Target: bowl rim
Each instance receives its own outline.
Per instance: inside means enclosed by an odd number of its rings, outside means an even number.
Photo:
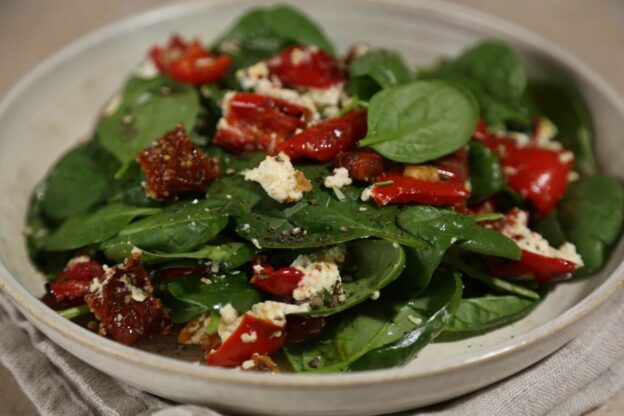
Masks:
[[[0,288],[20,309],[43,325],[73,342],[125,364],[159,372],[164,371],[185,377],[192,377],[206,381],[217,380],[228,383],[276,387],[311,387],[348,388],[357,385],[367,385],[390,381],[413,380],[448,374],[467,367],[476,367],[523,351],[558,333],[562,332],[594,311],[617,291],[624,283],[624,258],[610,276],[582,300],[555,318],[515,338],[469,354],[462,361],[452,356],[420,368],[400,367],[354,373],[311,375],[286,373],[278,375],[243,372],[206,366],[202,366],[123,345],[102,337],[68,321],[52,311],[24,288],[0,261]],[[603,79],[579,59],[539,35],[501,18],[460,5],[437,0],[358,0],[365,3],[387,6],[402,7],[411,12],[434,17],[456,25],[476,25],[492,34],[492,37],[512,37],[526,47],[548,55],[571,69],[599,91],[624,118],[624,101]],[[245,0],[194,0],[155,8],[110,23],[75,40],[39,63],[14,85],[0,102],[0,115],[4,114],[31,84],[44,76],[49,71],[56,68],[86,50],[113,37],[148,25],[175,18],[199,9],[218,7],[224,4],[245,3]]]

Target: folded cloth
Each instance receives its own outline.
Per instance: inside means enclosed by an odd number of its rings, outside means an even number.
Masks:
[[[520,416],[543,415],[580,415],[599,406],[624,387],[624,291],[621,291],[597,311],[589,328],[554,354],[514,376],[467,396],[427,408],[401,413],[400,416],[446,416],[497,415]],[[61,349],[37,330],[0,293],[0,362],[13,373],[18,383],[40,413],[53,416],[104,415],[196,416],[218,416],[223,414],[206,408],[176,404],[139,391],[98,371]]]

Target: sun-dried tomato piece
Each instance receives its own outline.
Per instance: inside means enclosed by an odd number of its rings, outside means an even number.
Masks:
[[[116,341],[129,345],[144,337],[156,334],[165,330],[168,326],[161,301],[153,296],[153,289],[146,270],[135,259],[128,259],[123,263],[106,270],[104,275],[91,285],[89,293],[84,297],[89,308],[100,322],[100,334],[109,336]]]
[[[200,149],[195,146],[187,135],[182,125],[167,133],[150,147],[138,154],[137,159],[143,170],[146,181],[146,192],[152,199],[168,201],[176,200],[180,194],[187,192],[205,192],[209,185],[219,174],[218,159],[209,159]]]
[[[222,105],[224,114],[223,118],[219,121],[216,134],[213,143],[228,150],[236,152],[265,150],[270,152],[278,145],[290,137],[299,129],[305,128],[307,119],[312,115],[309,108],[282,99],[269,96],[251,93],[239,93],[226,94]]]
[[[71,258],[56,280],[51,283],[50,290],[58,302],[70,300],[82,299],[88,293],[90,285],[93,279],[103,277],[104,271],[101,264],[87,256],[81,255]]]
[[[293,315],[287,317],[286,332],[286,342],[301,342],[318,335],[322,330],[325,324],[325,318],[321,317],[313,317]]]
[[[339,153],[334,160],[334,165],[337,167],[344,167],[349,171],[349,175],[352,179],[363,182],[374,182],[378,176],[379,176],[385,172],[388,162],[380,155],[374,151],[364,149],[366,150],[361,150]]]
[[[266,61],[269,70],[269,74],[276,77],[286,86],[321,88],[328,88],[345,81],[345,72],[338,61],[330,54],[321,49],[316,46],[305,46],[299,45],[289,47],[285,49],[278,55]]]

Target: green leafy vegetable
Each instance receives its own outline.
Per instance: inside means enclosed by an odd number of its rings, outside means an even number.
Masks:
[[[538,301],[510,295],[504,296],[487,296],[479,298],[474,298],[462,299],[457,309],[441,334],[439,339],[448,340],[454,340],[478,335],[511,323],[520,319],[528,314],[538,303]]]
[[[555,139],[562,143],[564,147],[572,150],[575,156],[575,169],[586,176],[596,173],[596,165],[593,153],[593,132],[590,115],[580,95],[576,91],[569,87],[558,83],[542,81],[530,81],[528,88],[528,93],[539,114],[543,115],[550,119],[558,129],[558,133]]]
[[[97,135],[102,146],[114,155],[122,164],[122,169],[127,167],[138,153],[167,132],[174,129],[178,124],[182,124],[190,131],[194,126],[199,109],[199,100],[197,92],[191,85],[180,84],[165,76],[158,76],[150,79],[131,78],[125,86],[122,97],[122,102],[113,114],[102,119],[97,128]]]
[[[476,202],[481,201],[501,190],[505,184],[505,179],[502,172],[498,158],[493,153],[493,152],[482,143],[472,140],[469,144],[469,166],[471,189],[471,199]]]
[[[346,89],[351,93],[359,97],[367,100],[375,93],[381,89],[406,83],[411,80],[411,72],[399,54],[395,52],[380,50],[373,50],[355,58],[351,63],[349,67],[350,78]]]
[[[211,275],[205,276],[191,275],[179,277],[167,283],[167,290],[179,301],[194,305],[193,313],[198,313],[193,318],[201,313],[212,310],[218,311],[222,307],[229,303],[240,313],[249,310],[252,305],[261,301],[260,293],[249,283],[245,274],[240,272],[231,272],[223,275]],[[192,314],[187,311],[186,318]]]
[[[94,212],[90,212],[77,215],[71,217],[61,224],[59,228],[43,240],[43,249],[49,251],[61,251],[75,249],[92,244],[98,243],[114,236],[129,223],[135,218],[141,216],[152,216],[161,211],[159,209],[134,207],[120,204],[112,204],[103,207]]]
[[[375,292],[380,290],[396,279],[403,270],[405,265],[405,255],[403,249],[397,244],[379,240],[365,240],[352,243],[347,246],[349,262],[357,268],[350,276],[352,280],[342,285],[346,298],[345,302],[333,307],[325,307],[312,310],[305,315],[325,316],[337,313],[350,308],[370,298]]]
[[[277,5],[267,10],[265,17],[266,23],[273,32],[285,39],[298,44],[311,45],[315,45],[332,54],[335,52],[332,44],[327,38],[320,27],[303,14],[292,7],[285,5]]]
[[[473,100],[460,89],[442,81],[416,81],[405,85],[387,88],[378,93],[370,100],[368,112],[368,136],[359,142],[359,146],[369,146],[391,160],[407,163],[420,163],[446,155],[464,146],[472,135],[478,116],[478,109],[474,107]]]

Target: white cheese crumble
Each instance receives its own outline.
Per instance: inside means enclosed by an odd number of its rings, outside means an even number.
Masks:
[[[250,360],[243,361],[242,365],[241,363],[241,368],[244,370],[249,370],[255,367],[255,364],[254,360],[250,359]]]
[[[90,259],[88,256],[84,255],[80,256],[78,256],[71,259],[69,261],[66,266],[67,267],[72,267],[78,264],[86,263],[90,261]]]
[[[262,246],[260,244],[258,239],[256,238],[252,238],[251,241],[254,246],[258,249],[262,249]]]
[[[252,332],[241,334],[241,341],[244,343],[255,343],[257,340],[257,333],[254,331],[250,331]]]
[[[360,199],[365,202],[369,200],[372,196],[372,186],[364,189],[362,192]]]
[[[148,296],[146,291],[133,285],[128,275],[123,275],[120,280],[130,291],[132,299],[137,302],[142,302],[146,300]]]
[[[277,156],[267,156],[256,168],[244,171],[244,176],[245,180],[258,182],[271,198],[281,203],[298,201],[302,199],[303,193],[312,190],[312,185],[302,173],[294,168],[288,156],[281,151]]]
[[[376,290],[378,291],[374,291],[370,297],[371,300],[378,300],[380,297],[380,291]]]
[[[158,69],[151,59],[146,59],[138,65],[133,73],[138,77],[144,79],[150,79],[156,77],[159,73]]]
[[[345,186],[352,184],[352,180],[349,176],[349,173],[347,169],[343,167],[339,167],[334,169],[332,175],[325,177],[324,182],[324,186],[328,188],[336,188],[340,189]]]
[[[295,300],[300,301],[305,301],[310,300],[322,294],[326,291],[331,293],[333,289],[341,284],[340,272],[336,263],[340,263],[344,262],[346,254],[344,250],[341,246],[337,246],[330,249],[309,255],[299,255],[290,266],[302,271],[303,275],[292,295]]]
[[[263,319],[271,321],[275,325],[279,327],[284,327],[286,323],[286,315],[298,313],[304,313],[310,310],[309,304],[296,305],[273,301],[266,301],[260,303],[254,304],[249,312],[247,313],[259,319]]]
[[[223,343],[234,331],[235,331],[239,324],[242,318],[238,316],[236,309],[229,303],[224,306],[220,308],[219,313],[221,318],[218,327],[217,332]]]
[[[412,323],[417,326],[421,324],[422,323],[422,319],[418,317],[412,315],[408,315],[408,320]]]
[[[529,217],[527,212],[515,208],[511,213],[507,215],[504,224],[500,230],[502,234],[515,241],[521,249],[537,254],[548,257],[563,259],[574,263],[579,267],[583,267],[583,262],[575,247],[572,243],[567,242],[557,249],[551,246],[544,237],[528,228]]]

